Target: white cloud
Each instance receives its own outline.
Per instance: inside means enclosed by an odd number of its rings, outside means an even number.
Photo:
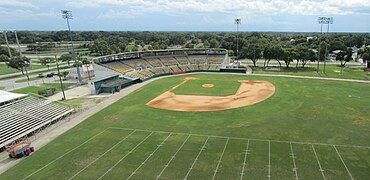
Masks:
[[[24,8],[36,8],[37,6],[29,2],[27,2],[16,0],[0,0],[0,7],[10,7],[15,8],[13,7]]]
[[[252,12],[256,14],[269,15],[274,15],[284,13],[296,15],[322,15],[329,14],[333,15],[352,14],[358,13],[358,9],[370,11],[370,0],[328,0],[324,1],[306,0],[299,1],[269,0],[270,1],[262,0],[254,0],[250,1],[242,0],[229,1],[221,0],[206,0],[208,1],[192,0],[177,1],[171,0],[159,0],[155,1],[143,0],[75,0],[67,2],[68,5],[81,8],[88,7],[115,6],[128,8],[132,10],[136,9],[140,9],[147,12],[154,12],[177,13],[181,12],[185,13],[190,12],[213,12],[233,14],[245,14],[245,12]]]

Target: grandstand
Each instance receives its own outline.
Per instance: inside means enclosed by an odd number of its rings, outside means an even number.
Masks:
[[[143,80],[157,75],[166,74],[174,74],[192,71],[217,71],[224,65],[227,58],[227,51],[223,49],[181,49],[177,50],[160,50],[152,51],[134,52],[117,54],[99,57],[93,60],[95,63],[109,68],[110,69],[120,73],[123,75],[135,78],[139,78]]]
[[[8,97],[13,96],[13,99],[7,99],[5,102],[3,98],[0,98],[1,103],[0,108],[0,146],[2,152],[5,146],[22,138],[35,133],[40,130],[74,112],[74,109],[57,103],[52,103],[41,98],[25,95],[20,96],[17,94],[2,91],[1,94],[8,94]]]

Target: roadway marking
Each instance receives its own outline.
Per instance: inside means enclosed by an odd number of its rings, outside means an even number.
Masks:
[[[336,147],[336,146],[333,145],[334,148],[336,152],[343,164],[348,173],[352,180],[354,180],[354,179],[349,170],[341,156],[338,151]]]
[[[45,165],[32,173],[26,177],[22,179],[27,179],[33,175],[49,166],[51,164],[62,158],[68,154],[82,146],[95,138],[107,130],[108,128],[90,138],[84,142],[72,149],[68,151],[62,155]]]
[[[240,180],[244,179],[243,178],[245,167],[248,153],[249,149],[248,151],[249,144],[249,140],[248,140],[246,148],[245,153],[243,164],[242,169]]]
[[[295,173],[295,179],[298,180],[298,176],[296,164],[295,159],[295,155],[293,150],[292,143],[290,143],[290,146],[291,154],[290,154],[292,158],[293,162],[293,170]]]
[[[83,171],[89,167],[94,163],[105,155],[112,150],[117,146],[127,139],[129,137],[134,133],[137,131],[135,130],[133,131],[128,135],[113,146],[102,154],[97,158],[82,169],[75,174],[70,178],[68,179],[70,180],[74,178]]]
[[[134,151],[135,151],[137,147],[138,147],[151,136],[154,132],[152,132],[147,136],[139,143],[127,153],[118,161],[109,169],[102,175],[97,179],[99,180],[101,179],[107,174],[114,168],[123,160],[130,154]]]
[[[133,130],[134,130],[146,132],[165,133],[169,133],[183,135],[187,135],[198,136],[216,138],[222,138],[226,139],[228,138],[238,140],[249,140],[267,142],[287,143],[299,144],[308,145],[316,145],[333,146],[333,145],[341,147],[361,148],[370,148],[369,146],[351,145],[343,145],[322,143],[308,142],[289,141],[279,140],[264,139],[248,138],[225,136],[209,135],[203,134],[183,133],[179,132],[161,131],[157,131],[142,129],[125,128],[117,127],[108,127],[111,129]]]
[[[188,135],[187,137],[181,145],[174,154],[162,170],[156,178],[156,180],[158,180],[162,174],[166,169],[175,157],[180,150],[185,144],[187,142],[191,135]]]
[[[227,138],[226,142],[221,155],[216,168],[214,172],[214,174],[212,178],[212,180],[214,180],[216,175],[218,171],[219,166],[221,162],[225,151],[229,141],[229,138]]]
[[[131,178],[144,164],[148,161],[159,148],[164,145],[165,141],[167,141],[167,140],[172,134],[171,132],[157,147],[150,155],[149,153],[149,156],[136,168],[127,179],[127,180]]]
[[[188,179],[187,178],[194,166],[197,161],[203,150],[205,150],[205,146],[208,141],[210,137],[208,136],[206,140],[200,150],[194,161],[188,171],[184,179],[184,180]]]
[[[315,156],[320,169],[318,170],[320,171],[322,175],[324,180],[326,180],[325,176],[323,172],[324,170],[322,168],[318,157],[313,144],[311,144],[312,148],[314,152],[314,154]]]

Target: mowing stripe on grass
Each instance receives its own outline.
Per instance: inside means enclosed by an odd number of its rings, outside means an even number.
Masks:
[[[194,166],[197,161],[203,150],[205,150],[205,146],[208,141],[210,137],[208,136],[206,140],[200,150],[194,161],[188,171],[184,179],[184,180],[188,179],[187,178]]]
[[[248,138],[234,137],[228,136],[208,135],[204,134],[184,133],[179,132],[163,131],[152,130],[142,129],[127,128],[117,127],[108,127],[112,129],[130,130],[134,130],[146,132],[165,133],[169,133],[181,135],[185,135],[200,136],[214,138],[222,138],[226,139],[228,138],[238,140],[245,140],[260,141],[269,142],[286,143],[290,143],[308,145],[315,145],[332,146],[334,145],[338,147],[343,147],[362,148],[370,148],[369,146],[351,145],[330,144],[324,143],[307,142],[291,141],[278,140],[264,139]]]
[[[295,159],[295,155],[293,150],[292,143],[290,143],[291,155],[293,163],[293,170],[295,173],[295,179],[298,180],[298,176],[296,164]]]
[[[246,162],[248,153],[249,149],[248,151],[249,142],[249,138],[247,144],[247,146],[246,147],[244,159],[243,163],[242,170],[240,178],[240,180],[244,179],[243,178],[244,173]]]
[[[26,177],[22,179],[27,179],[31,177],[33,175],[37,173],[47,167],[51,164],[62,158],[68,154],[82,146],[95,138],[106,131],[108,128],[90,138],[81,144],[70,150],[65,153],[52,161],[35,171]]]
[[[214,174],[212,178],[212,180],[214,180],[216,175],[218,171],[219,166],[222,160],[222,158],[223,156],[229,141],[229,138],[227,138],[226,142],[221,155],[216,168],[214,172]]]
[[[348,168],[343,160],[336,147],[333,145],[334,148],[336,152],[344,166],[352,180],[354,179]]]
[[[313,151],[315,156],[320,169],[318,170],[320,170],[324,180],[326,180],[325,176],[323,172],[324,171],[321,166],[320,162],[315,149],[313,144],[311,144]]]
[[[127,179],[127,180],[131,178],[137,171],[139,169],[146,163],[149,158],[150,160],[150,156],[151,158],[155,152],[162,146],[163,146],[165,142],[172,134],[171,132],[157,147],[150,155],[149,153],[149,156],[136,168]]]
[[[122,161],[138,147],[150,137],[154,132],[152,132],[147,136],[139,143],[127,153],[119,160],[109,169],[102,175],[97,179],[101,179],[107,174],[114,168]]]
[[[75,174],[70,178],[68,179],[70,180],[74,178],[83,171],[89,167],[94,163],[101,158],[106,154],[112,150],[117,146],[127,139],[129,137],[134,133],[137,131],[136,130],[132,131],[129,135],[126,136],[121,140],[109,149],[102,154],[97,158],[82,169]]]
[[[181,145],[174,154],[162,170],[156,178],[156,180],[158,180],[162,174],[166,169],[175,157],[180,150],[185,144],[187,142],[191,135],[188,135],[187,137]]]

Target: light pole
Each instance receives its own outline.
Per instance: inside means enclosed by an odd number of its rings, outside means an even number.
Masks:
[[[318,20],[318,22],[321,26],[321,32],[320,34],[324,33],[323,32],[323,24],[327,24],[328,25],[327,28],[327,33],[329,33],[329,28],[330,24],[333,24],[333,17],[319,17]],[[326,70],[326,66],[327,52],[327,42],[326,44],[325,56],[324,61],[324,72],[323,70],[324,74]],[[318,55],[318,67],[317,72],[319,72],[319,68],[320,52],[320,39],[319,42],[319,46],[318,50],[319,48]]]
[[[11,50],[10,49],[8,40],[7,36],[6,31],[3,31],[4,37],[6,42],[9,55],[9,58],[12,58]]]
[[[14,30],[17,46],[18,44],[18,50],[20,54],[20,57],[23,58],[20,46],[19,41],[17,34],[16,30],[15,32]],[[29,62],[25,61],[25,67],[24,67],[26,72],[27,80],[29,81],[30,80],[29,77],[28,73],[27,66],[29,66]]]
[[[239,33],[239,25],[241,24],[241,20],[240,18],[236,18],[234,21],[234,24],[236,24],[237,32],[236,36],[237,42],[237,51],[236,55],[237,53],[236,57],[237,63],[239,67],[238,55],[239,57],[239,41],[238,37]]]
[[[70,27],[69,20],[73,18],[72,13],[72,11],[66,10],[61,10],[62,16],[65,20],[66,19],[68,27],[70,39],[71,44],[72,48],[72,56],[74,56],[75,60],[76,67],[78,78],[78,83],[82,83],[80,71],[79,67],[78,62],[77,56],[75,54],[73,40]]]
[[[61,88],[63,95],[63,100],[67,100],[66,99],[63,83],[61,77],[61,75],[59,67],[58,59],[56,55],[55,54],[55,58],[58,72],[59,79],[61,87]]]

